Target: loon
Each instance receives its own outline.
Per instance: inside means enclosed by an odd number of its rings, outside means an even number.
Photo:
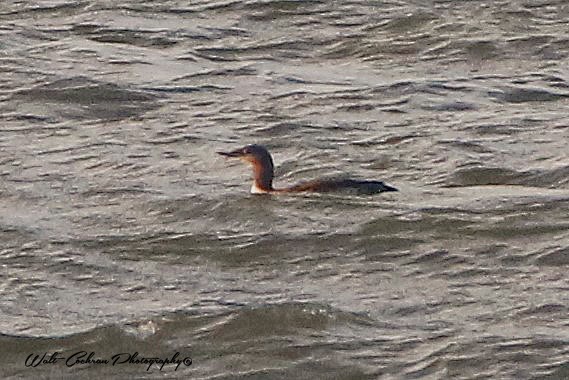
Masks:
[[[397,189],[386,184],[380,181],[373,181],[349,179],[327,179],[315,180],[304,182],[285,188],[275,189],[272,184],[274,176],[274,167],[272,158],[268,150],[264,146],[254,144],[229,152],[216,152],[220,155],[231,158],[238,158],[252,165],[254,177],[251,193],[256,194],[270,194],[287,193],[314,192],[318,193],[348,191],[358,194],[370,195],[378,193],[398,191]]]

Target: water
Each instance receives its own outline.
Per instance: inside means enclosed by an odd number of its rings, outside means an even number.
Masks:
[[[569,172],[567,108],[569,104],[568,29],[569,6],[563,1],[165,1],[4,1],[0,6],[0,232],[0,334],[3,378],[119,378],[400,379],[565,379],[569,377]],[[378,196],[320,195],[265,197],[250,195],[250,168],[222,159],[213,152],[236,148],[249,143],[265,144],[274,154],[278,186],[321,176],[349,174],[356,178],[381,179],[401,190]],[[191,357],[192,365],[158,367],[135,364],[24,365],[29,354],[70,356],[82,350],[101,360],[122,352],[146,357]]]

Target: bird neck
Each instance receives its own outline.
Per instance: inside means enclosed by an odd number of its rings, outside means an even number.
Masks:
[[[272,184],[274,173],[273,164],[270,156],[262,160],[257,160],[253,163],[254,181],[251,190],[252,193],[266,193],[270,192],[274,190]]]

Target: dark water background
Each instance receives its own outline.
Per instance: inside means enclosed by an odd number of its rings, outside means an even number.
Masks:
[[[569,3],[563,0],[448,1],[225,1],[4,1],[0,7],[0,378],[391,379],[569,379]],[[274,153],[278,186],[305,179],[347,173],[359,178],[382,179],[402,191],[370,198],[345,195],[264,197],[249,195],[250,169],[215,156],[215,150],[233,149],[248,143],[265,144]],[[99,360],[124,351],[150,357],[192,356],[193,365],[146,370],[146,365],[78,365],[68,368],[62,362],[26,368],[27,355],[57,352],[66,357],[78,351],[94,352]]]

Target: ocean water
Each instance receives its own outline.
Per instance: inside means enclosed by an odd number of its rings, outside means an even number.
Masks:
[[[0,376],[7,379],[89,378],[283,379],[568,379],[569,370],[569,4],[564,0],[318,1],[266,0],[136,1],[5,0],[0,3]],[[249,195],[251,169],[214,154],[254,142],[270,148],[276,165],[276,184],[282,186],[322,176],[344,175],[385,181],[401,191],[369,197],[342,194],[279,196]],[[176,359],[174,364],[151,363],[151,358]]]

